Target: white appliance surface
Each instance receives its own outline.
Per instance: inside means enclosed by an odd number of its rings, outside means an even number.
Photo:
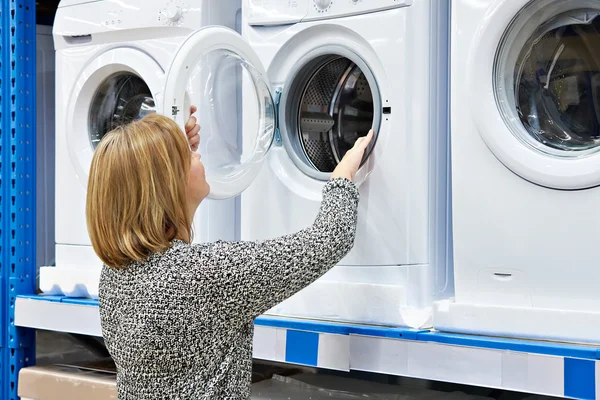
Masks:
[[[320,280],[273,309],[270,314],[353,322],[416,327],[430,327],[433,298],[444,298],[452,288],[452,275],[447,260],[447,140],[448,4],[432,0],[355,2],[340,2],[304,0],[287,3],[265,0],[244,2],[240,34],[226,27],[201,28],[203,7],[178,9],[170,4],[151,13],[145,2],[143,11],[132,2],[126,7],[113,7],[123,2],[86,2],[84,14],[76,14],[77,6],[60,8],[55,31],[60,90],[57,99],[62,117],[57,142],[57,173],[63,185],[57,192],[57,219],[63,214],[57,229],[57,259],[64,269],[78,269],[70,277],[68,293],[80,293],[76,278],[82,269],[98,272],[85,230],[84,216],[85,174],[92,152],[90,138],[76,133],[95,127],[88,111],[95,101],[94,92],[109,77],[127,70],[142,79],[146,96],[154,99],[156,108],[183,126],[189,104],[198,104],[203,134],[200,148],[211,189],[210,199],[201,207],[199,224],[204,241],[229,233],[227,227],[239,223],[243,240],[258,240],[297,231],[311,224],[317,214],[323,186],[345,149],[373,126],[377,133],[376,141],[356,179],[361,191],[360,215],[355,248],[343,261]],[[240,215],[228,211],[234,206],[242,192]],[[87,288],[86,295],[98,295]]]
[[[455,289],[455,299],[441,301],[435,305],[434,326],[438,330],[578,342],[600,342],[600,294],[598,290],[600,250],[596,239],[600,216],[595,206],[600,199],[600,111],[600,68],[596,50],[600,40],[600,2],[584,0],[486,0],[480,1],[452,0],[451,84],[452,200]]]
[[[130,0],[122,1],[104,0],[91,2],[66,0],[59,4],[53,30],[56,58],[56,266],[40,270],[40,289],[45,293],[97,297],[98,285],[101,263],[91,247],[85,220],[85,201],[87,177],[93,151],[93,142],[99,140],[110,122],[110,114],[97,105],[122,106],[135,96],[145,95],[148,103],[145,112],[161,109],[163,88],[166,71],[179,46],[191,32],[209,25],[220,25],[239,30],[240,0],[188,2],[190,1]],[[196,214],[194,222],[194,242],[220,239],[232,240],[239,236],[235,226],[238,198],[219,202],[205,201]],[[108,104],[111,94],[116,94],[118,89],[123,104]],[[116,110],[112,121],[118,123]]]
[[[241,195],[241,235],[244,240],[258,240],[295,232],[310,225],[318,213],[322,188],[336,162],[327,162],[326,149],[314,151],[314,136],[306,132],[322,129],[318,126],[302,128],[303,118],[331,118],[336,121],[326,137],[353,132],[352,117],[363,123],[357,130],[364,135],[372,125],[378,134],[372,152],[357,175],[361,197],[355,247],[340,263],[312,285],[270,310],[267,314],[330,320],[417,327],[429,327],[433,296],[445,297],[453,286],[446,262],[447,153],[446,136],[448,10],[445,2],[421,0],[409,1],[380,0],[371,2],[298,1],[291,4],[273,1],[244,1],[242,24],[243,36],[259,58],[278,104],[280,140],[276,140],[255,180]],[[344,82],[344,60],[358,67],[362,73],[350,86],[358,88],[356,97],[364,96],[365,86],[370,91],[372,119],[364,118],[365,106],[357,102],[338,114],[335,110],[343,101],[336,102],[348,88],[335,92]]]

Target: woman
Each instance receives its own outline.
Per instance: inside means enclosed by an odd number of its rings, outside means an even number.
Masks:
[[[223,242],[191,244],[193,214],[210,191],[199,155],[190,151],[198,148],[200,128],[192,116],[186,126],[187,138],[172,119],[153,113],[142,119],[108,133],[95,150],[90,173],[87,200],[87,224],[94,249],[105,265],[101,273],[99,298],[102,329],[106,345],[117,366],[118,399],[249,399],[252,361],[253,319],[313,282],[341,260],[353,246],[357,218],[358,190],[351,181],[359,166],[365,150],[374,133],[359,140],[341,161],[324,187],[321,208],[313,224],[300,232],[275,239],[258,242]]]

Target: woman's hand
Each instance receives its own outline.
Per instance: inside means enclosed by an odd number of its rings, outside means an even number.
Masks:
[[[190,117],[186,123],[185,126],[186,133],[191,150],[194,152],[199,148],[200,139],[199,132],[201,128],[199,124],[197,124],[197,119],[192,115],[197,111],[197,107],[192,105],[190,108]]]
[[[331,178],[345,178],[351,181],[358,170],[366,149],[374,136],[372,128],[367,135],[358,139],[350,150],[348,150],[340,162],[332,173]]]

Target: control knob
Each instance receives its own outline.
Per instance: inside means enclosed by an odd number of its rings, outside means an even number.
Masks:
[[[332,0],[313,0],[315,5],[316,6],[318,10],[322,11],[326,10],[331,6]]]
[[[163,13],[167,19],[171,22],[176,22],[180,19],[182,15],[182,11],[181,7],[174,4],[169,4]]]

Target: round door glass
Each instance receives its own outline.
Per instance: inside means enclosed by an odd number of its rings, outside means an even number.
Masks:
[[[345,56],[331,54],[317,57],[299,70],[294,78],[287,94],[285,134],[288,150],[299,168],[308,175],[317,179],[326,180],[346,153],[360,137],[366,136],[372,127],[377,132],[380,120],[380,103],[378,90],[373,77],[366,67]],[[374,140],[365,154],[365,161],[371,151]]]
[[[155,103],[150,90],[144,81],[136,75],[127,72],[123,72],[111,76],[103,81],[93,97],[90,107],[88,118],[88,131],[91,144],[94,149],[107,132],[117,127],[141,118],[145,115],[156,111]]]
[[[214,190],[222,182],[233,193],[248,185],[247,178],[248,170],[261,165],[273,142],[276,119],[274,105],[267,82],[257,69],[236,54],[227,50],[215,50],[202,55],[192,66],[185,87],[186,92],[184,106],[187,111],[192,104],[199,109],[195,115],[201,127],[199,152],[206,171],[207,179]],[[235,188],[238,181],[240,189]]]
[[[495,84],[497,103],[508,125],[519,139],[538,150],[558,157],[579,157],[600,151],[600,11],[582,9],[562,12],[540,24],[536,30],[525,37],[517,33],[506,34],[498,52],[495,75]],[[524,43],[518,49],[514,48],[514,43]]]

